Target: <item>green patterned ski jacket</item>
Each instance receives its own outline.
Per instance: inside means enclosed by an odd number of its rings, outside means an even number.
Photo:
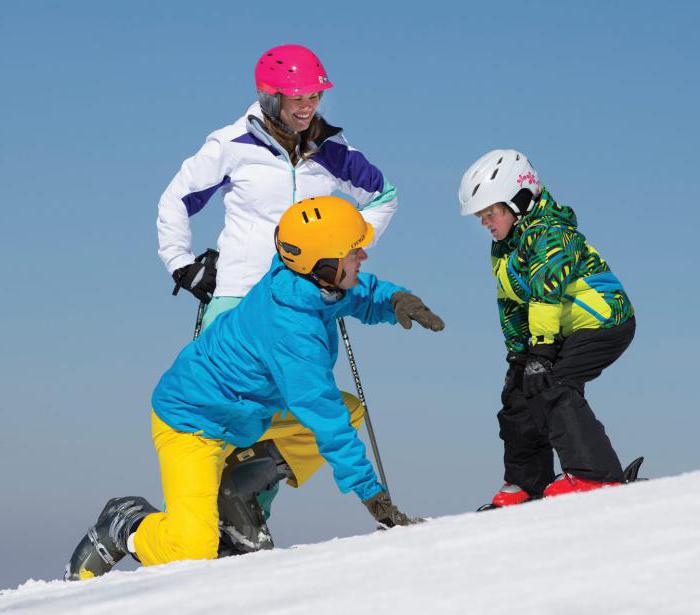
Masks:
[[[493,243],[491,252],[493,272],[497,280],[499,315],[507,349],[514,352],[526,352],[531,344],[553,344],[556,338],[565,337],[580,329],[609,328],[623,323],[633,316],[634,310],[620,282],[594,248],[587,243],[584,235],[578,231],[576,216],[571,208],[558,205],[545,189],[530,213],[521,220],[506,239]]]

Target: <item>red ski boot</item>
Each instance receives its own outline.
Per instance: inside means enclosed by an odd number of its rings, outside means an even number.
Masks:
[[[605,487],[611,487],[623,484],[619,482],[604,482],[581,478],[567,473],[564,473],[547,487],[544,491],[544,497],[552,497],[570,493],[585,492]]]
[[[502,507],[520,504],[530,499],[530,495],[526,491],[522,490],[519,486],[506,482],[494,496],[491,504],[496,507]]]

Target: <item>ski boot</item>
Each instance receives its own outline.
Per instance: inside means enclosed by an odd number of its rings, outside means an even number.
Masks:
[[[553,497],[573,493],[585,492],[607,487],[620,486],[622,482],[605,482],[582,478],[568,473],[563,473],[545,488],[544,493],[544,497]]]
[[[121,497],[109,500],[99,516],[95,525],[90,528],[74,551],[65,571],[64,579],[68,581],[87,579],[103,575],[110,570],[128,553],[127,542],[129,537],[148,514],[160,512],[141,497]]]
[[[535,498],[529,494],[518,486],[507,482],[506,481],[499,491],[494,496],[491,503],[482,506],[476,511],[479,512],[521,504]]]
[[[639,457],[627,466],[623,473],[623,482],[604,482],[581,478],[565,472],[559,476],[544,490],[544,497],[552,497],[565,494],[592,491],[600,488],[618,486],[639,480],[645,480],[637,478],[640,467],[644,460],[644,457]]]
[[[265,514],[258,500],[258,493],[274,488],[280,480],[291,477],[291,470],[272,441],[268,440],[256,443],[252,448],[236,449],[228,459],[222,477],[218,500],[220,539],[218,557],[244,554],[273,548],[274,544],[266,521]]]

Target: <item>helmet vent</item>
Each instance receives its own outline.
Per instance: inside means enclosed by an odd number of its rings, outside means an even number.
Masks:
[[[308,217],[305,211],[302,211],[302,216],[306,224],[307,223],[308,225],[309,221]]]
[[[472,198],[475,195],[478,190],[480,186],[480,184],[477,184],[474,188],[472,192]]]
[[[321,215],[318,209],[319,208],[314,208],[314,211],[318,220],[322,219],[321,218]]]
[[[503,157],[500,157],[496,164],[499,165],[502,163],[503,159]]]
[[[516,154],[516,161],[519,161],[520,159],[520,155],[518,154]]]
[[[490,180],[494,180],[496,177],[498,173],[499,169],[497,167],[493,172],[490,178]]]

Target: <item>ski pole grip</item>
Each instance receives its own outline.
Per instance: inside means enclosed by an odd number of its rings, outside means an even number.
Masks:
[[[205,252],[199,255],[195,258],[195,262],[202,263],[206,267],[211,267],[216,268],[216,266],[218,261],[219,253],[216,249],[208,248]],[[176,296],[181,288],[182,287],[179,281],[177,281],[171,295]]]

